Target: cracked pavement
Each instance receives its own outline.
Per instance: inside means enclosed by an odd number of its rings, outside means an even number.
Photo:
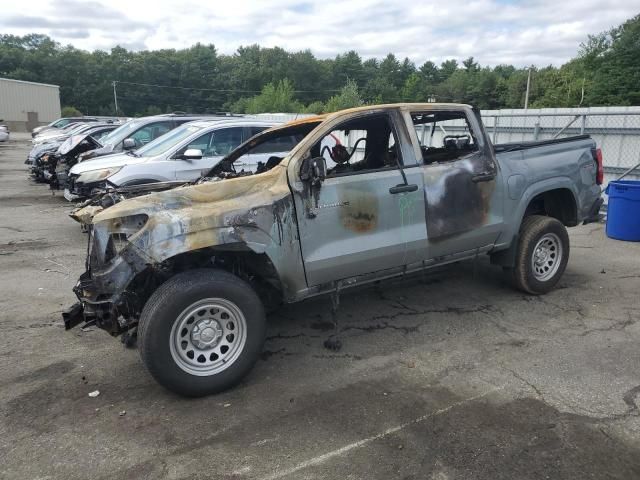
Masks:
[[[602,224],[570,228],[572,250],[568,268],[557,289],[543,297],[526,296],[505,286],[500,271],[485,260],[451,265],[430,272],[344,293],[339,312],[342,351],[330,353],[321,344],[333,332],[329,298],[284,307],[271,315],[267,340],[261,360],[245,381],[234,390],[204,399],[186,400],[162,390],[143,369],[137,353],[97,329],[64,331],[59,313],[74,301],[71,289],[82,269],[87,238],[67,215],[71,209],[61,196],[27,180],[23,164],[27,145],[14,142],[0,148],[0,312],[0,463],[0,478],[41,479],[198,479],[210,478],[233,479],[439,479],[640,478],[640,273],[640,245],[606,239]],[[95,399],[87,394],[99,390]]]

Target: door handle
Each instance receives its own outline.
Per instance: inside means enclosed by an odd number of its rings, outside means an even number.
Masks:
[[[495,179],[495,174],[486,172],[485,173],[477,174],[472,176],[471,179],[473,183],[485,182],[490,181]]]
[[[389,191],[391,194],[395,194],[409,192],[413,192],[417,190],[419,185],[415,184],[400,184],[390,188]]]

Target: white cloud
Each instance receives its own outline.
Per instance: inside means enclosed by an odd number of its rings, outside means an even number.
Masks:
[[[412,0],[273,0],[265,3],[252,0],[171,2],[166,0],[132,2],[128,0],[33,0],[25,3],[5,2],[0,20],[0,31],[13,34],[44,33],[63,43],[86,49],[108,49],[118,44],[136,49],[183,48],[198,42],[215,44],[220,52],[231,54],[241,45],[280,46],[291,51],[309,49],[320,57],[329,57],[354,49],[364,57],[382,57],[391,51],[401,58],[407,56],[419,65],[427,59],[438,63],[447,58],[462,59],[473,55],[482,65],[511,64],[559,65],[575,56],[579,45],[587,36],[616,26],[640,11],[639,0],[567,0],[560,2],[553,0],[520,1],[514,0],[450,0],[443,2]]]

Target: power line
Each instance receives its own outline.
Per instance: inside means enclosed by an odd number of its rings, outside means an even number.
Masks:
[[[185,90],[204,91],[223,93],[261,93],[261,90],[228,89],[222,89],[200,88],[190,87],[174,86],[153,84],[133,82],[119,81],[113,80],[114,83],[132,85],[153,87]],[[339,92],[341,89],[327,89],[323,90],[293,90],[294,93],[320,93]]]
[[[206,110],[214,110],[218,111],[223,108],[223,104],[218,104],[207,102],[199,102],[198,104],[192,103],[178,103],[170,101],[163,101],[151,100],[151,101],[139,98],[124,96],[119,95],[119,99],[125,100],[127,104],[131,105],[132,104],[144,107],[155,106],[159,108],[169,105],[173,108],[181,108],[187,110],[193,110],[194,108]]]

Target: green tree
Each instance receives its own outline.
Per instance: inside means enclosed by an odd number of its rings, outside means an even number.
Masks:
[[[294,98],[294,91],[293,84],[286,78],[275,83],[270,83],[265,86],[259,95],[245,100],[241,100],[237,105],[239,110],[250,114],[266,113],[301,112],[304,106]]]
[[[120,114],[139,115],[160,111],[215,112],[220,110],[247,111],[318,111],[345,105],[345,85],[356,84],[359,102],[372,103],[437,100],[475,103],[482,108],[523,108],[528,69],[501,64],[493,68],[483,67],[473,58],[444,60],[439,66],[427,59],[418,70],[409,59],[399,60],[392,52],[381,59],[371,58],[365,60],[354,50],[330,58],[318,59],[308,50],[289,52],[279,47],[263,48],[258,45],[241,46],[233,55],[220,54],[214,45],[199,43],[188,48],[133,51],[119,46],[106,51],[98,50],[90,52],[59,43],[47,36],[38,34],[18,35],[0,34],[0,77],[60,85],[61,104],[75,107],[86,114],[114,114],[112,81],[116,81]],[[640,105],[640,14],[608,31],[592,34],[579,48],[577,56],[560,67],[533,67],[529,106],[534,107],[565,107],[603,105]]]
[[[61,109],[61,116],[64,117],[76,117],[81,116],[83,115],[81,111],[72,106],[66,106]]]
[[[314,101],[308,105],[303,109],[303,113],[318,114],[323,113],[325,110],[325,105],[323,102],[319,101]]]
[[[327,102],[324,110],[327,112],[333,112],[349,108],[356,107],[363,105],[363,101],[359,93],[357,83],[353,80],[348,80],[345,86],[343,86],[339,94],[331,97]]]
[[[426,83],[422,75],[414,71],[406,80],[402,88],[401,93],[402,101],[409,102],[422,102],[427,100],[428,96],[426,90]]]

